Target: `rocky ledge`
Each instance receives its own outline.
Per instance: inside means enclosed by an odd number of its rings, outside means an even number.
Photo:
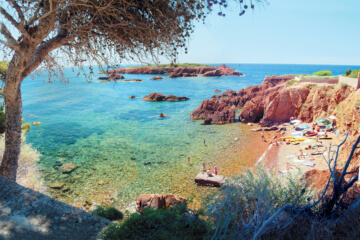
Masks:
[[[117,73],[126,74],[168,74],[170,78],[183,77],[195,77],[200,74],[206,77],[215,76],[232,75],[237,76],[241,76],[244,74],[237,72],[233,69],[223,64],[224,65],[218,66],[209,66],[185,67],[162,67],[150,66],[146,67],[142,66],[143,67],[138,67],[122,68],[114,70],[107,72],[110,74],[119,74]]]
[[[144,97],[143,99],[147,101],[185,101],[190,99],[186,97],[179,97],[172,95],[170,95],[166,96],[160,93],[152,92],[152,93]]]
[[[353,128],[357,128],[355,125],[360,122],[360,106],[357,101],[360,97],[360,90],[355,91],[355,89],[349,86],[342,86],[331,84],[318,84],[308,83],[304,84],[300,83],[292,85],[289,81],[293,76],[276,77],[267,77],[261,85],[248,87],[237,92],[230,90],[226,91],[219,95],[215,95],[209,100],[204,100],[198,108],[189,116],[193,119],[204,119],[204,124],[215,123],[230,123],[235,121],[235,108],[242,108],[238,118],[240,122],[259,122],[263,127],[267,127],[287,122],[289,121],[290,117],[295,117],[304,122],[311,122],[318,118],[326,117],[332,115],[346,116],[337,119],[338,124],[344,131]]]
[[[137,211],[141,213],[142,212],[147,208],[151,207],[152,208],[159,209],[164,208],[168,208],[178,203],[186,201],[186,199],[181,197],[177,197],[176,195],[170,194],[141,194],[136,198]]]

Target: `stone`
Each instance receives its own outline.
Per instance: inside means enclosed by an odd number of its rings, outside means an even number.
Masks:
[[[197,175],[194,180],[196,184],[205,185],[211,186],[218,187],[222,186],[225,182],[225,177],[221,175],[216,175],[212,174],[212,176],[207,176],[209,175],[203,172]]]
[[[217,89],[213,92],[217,93],[221,92],[221,91]]]
[[[150,79],[151,80],[160,80],[164,79],[160,76],[156,76]]]
[[[68,163],[63,165],[58,169],[63,173],[70,173],[76,169],[77,167],[77,165],[72,163]]]
[[[131,79],[127,80],[119,80],[122,82],[141,82],[144,80],[138,79]]]
[[[178,203],[186,201],[186,199],[181,197],[179,197],[173,194],[140,194],[136,199],[136,207],[138,212],[142,213],[145,209],[150,207],[155,209],[168,208]]]
[[[104,185],[108,183],[108,181],[103,180],[99,180],[101,181],[98,181],[98,185]]]
[[[152,92],[152,93],[144,97],[143,99],[147,101],[165,101],[166,96],[160,93]]]
[[[66,183],[58,182],[54,182],[56,183],[52,183],[48,186],[51,188],[56,189],[61,189],[65,184]]]
[[[137,97],[133,96],[129,96],[130,99],[135,99]]]

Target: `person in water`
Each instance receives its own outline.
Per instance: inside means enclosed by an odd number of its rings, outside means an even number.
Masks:
[[[188,162],[190,165],[190,157],[188,157]]]
[[[159,117],[162,118],[166,116],[167,115],[165,115],[162,113],[161,112]]]

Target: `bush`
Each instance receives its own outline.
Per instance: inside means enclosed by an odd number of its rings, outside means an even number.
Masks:
[[[286,82],[287,86],[289,86],[300,83],[300,81],[295,79],[292,79]]]
[[[341,81],[340,86],[342,89],[345,89],[350,86],[346,83],[342,82]]]
[[[207,199],[206,208],[208,217],[214,229],[216,229],[213,234],[212,238],[217,239],[253,239],[256,234],[266,229],[271,229],[279,227],[279,220],[283,223],[281,228],[285,228],[287,223],[291,221],[288,214],[283,210],[291,206],[305,206],[308,202],[307,198],[312,195],[312,191],[307,191],[305,182],[302,178],[300,173],[295,176],[288,174],[287,182],[281,181],[276,175],[267,173],[265,170],[259,167],[254,174],[249,170],[234,179],[221,188],[219,192],[212,195]],[[271,217],[274,220],[268,221]],[[264,226],[263,230],[259,230]]]
[[[360,69],[356,69],[358,70],[353,70],[350,75],[347,76],[353,78],[358,78],[358,75],[360,71]]]
[[[91,214],[96,215],[102,217],[103,217],[112,221],[115,220],[119,220],[123,219],[123,213],[119,211],[119,210],[114,207],[105,207],[101,205],[98,205],[96,209],[90,212]]]
[[[349,76],[351,73],[351,69],[349,68],[346,72],[346,76]]]
[[[29,123],[24,123],[26,124],[22,124],[21,127],[23,133],[25,133],[29,131],[31,127],[31,124]]]
[[[331,76],[332,74],[332,72],[328,70],[322,70],[324,71],[319,71],[312,74],[312,75],[321,76]]]
[[[141,214],[135,213],[133,214],[121,224],[114,222],[112,223],[100,233],[99,237],[104,240],[111,239],[187,239],[203,239],[208,230],[208,227],[205,221],[201,219],[195,214],[187,208],[186,203],[180,203],[169,209],[156,209],[148,208]]]

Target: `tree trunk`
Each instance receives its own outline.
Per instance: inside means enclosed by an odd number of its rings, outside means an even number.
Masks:
[[[11,180],[16,181],[16,176],[18,165],[18,160],[20,152],[21,138],[21,123],[22,111],[21,88],[21,81],[22,83],[21,74],[21,70],[14,67],[15,64],[10,64],[9,69],[6,80],[4,91],[5,105],[6,109],[5,118],[5,149],[2,161],[0,167],[0,174],[7,178]]]

